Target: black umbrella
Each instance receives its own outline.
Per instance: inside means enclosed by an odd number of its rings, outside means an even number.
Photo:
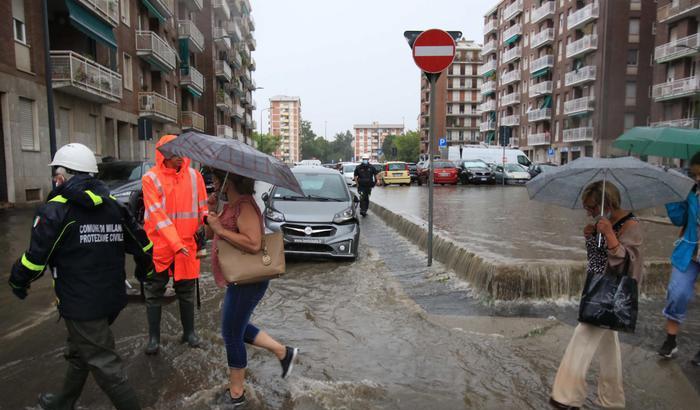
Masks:
[[[288,166],[279,160],[237,140],[230,139],[194,132],[188,132],[180,135],[175,139],[157,148],[166,156],[174,155],[188,158],[207,166],[286,188],[303,196],[303,192],[297,180]]]

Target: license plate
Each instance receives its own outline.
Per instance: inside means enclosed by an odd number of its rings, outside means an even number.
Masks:
[[[449,173],[440,173],[439,176],[444,177],[449,177]]]
[[[296,243],[307,243],[316,244],[320,244],[323,242],[319,239],[294,239],[293,241]]]
[[[402,175],[402,173],[393,173],[392,175],[395,177],[401,177]]]
[[[487,178],[485,177],[481,177],[480,180],[483,181],[487,181]]]

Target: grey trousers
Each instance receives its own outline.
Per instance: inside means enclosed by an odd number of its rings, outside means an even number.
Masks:
[[[144,286],[146,305],[149,307],[156,306],[160,306],[168,283],[170,279],[167,271],[156,273],[153,278],[149,281],[144,282]],[[197,282],[193,279],[188,280],[174,281],[173,286],[180,303],[186,303],[195,304],[195,284]]]

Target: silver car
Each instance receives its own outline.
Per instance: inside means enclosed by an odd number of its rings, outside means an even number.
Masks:
[[[342,175],[336,170],[321,167],[297,166],[291,169],[304,192],[303,196],[281,187],[273,187],[269,192],[262,195],[265,206],[265,224],[268,229],[284,234],[285,253],[291,255],[312,255],[354,259],[357,255],[360,229],[356,210],[359,199],[348,188]]]

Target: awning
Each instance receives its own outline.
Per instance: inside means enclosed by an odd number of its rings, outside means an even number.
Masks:
[[[496,119],[496,113],[495,111],[491,111],[489,115],[489,120],[491,121],[495,121]]]
[[[495,140],[495,131],[489,131],[486,136],[486,142],[489,143]]]
[[[482,74],[482,77],[487,78],[491,76],[495,71],[495,68],[494,70],[490,70]]]
[[[531,78],[538,78],[546,75],[549,73],[550,69],[549,67],[546,67],[539,70],[538,70],[531,74]]]
[[[508,45],[515,43],[520,38],[520,34],[517,34],[509,38],[505,41],[505,44]]]
[[[547,95],[544,99],[542,104],[540,108],[551,108],[552,102],[552,97],[551,95]]]
[[[112,27],[93,14],[82,6],[78,5],[74,0],[65,0],[69,13],[70,23],[77,29],[89,37],[111,48],[116,49],[117,45],[116,39],[113,32]]]
[[[159,12],[151,3],[150,0],[141,0],[142,4],[146,7],[151,17],[156,18],[162,23],[166,21],[166,18],[161,14]]]
[[[189,45],[189,41],[186,39],[180,39],[179,42],[180,61],[180,65],[181,67],[186,66],[184,67],[188,66],[189,62],[189,52],[190,54]]]
[[[199,98],[203,95],[201,93],[191,87],[186,87],[190,94],[194,96],[195,98]]]

